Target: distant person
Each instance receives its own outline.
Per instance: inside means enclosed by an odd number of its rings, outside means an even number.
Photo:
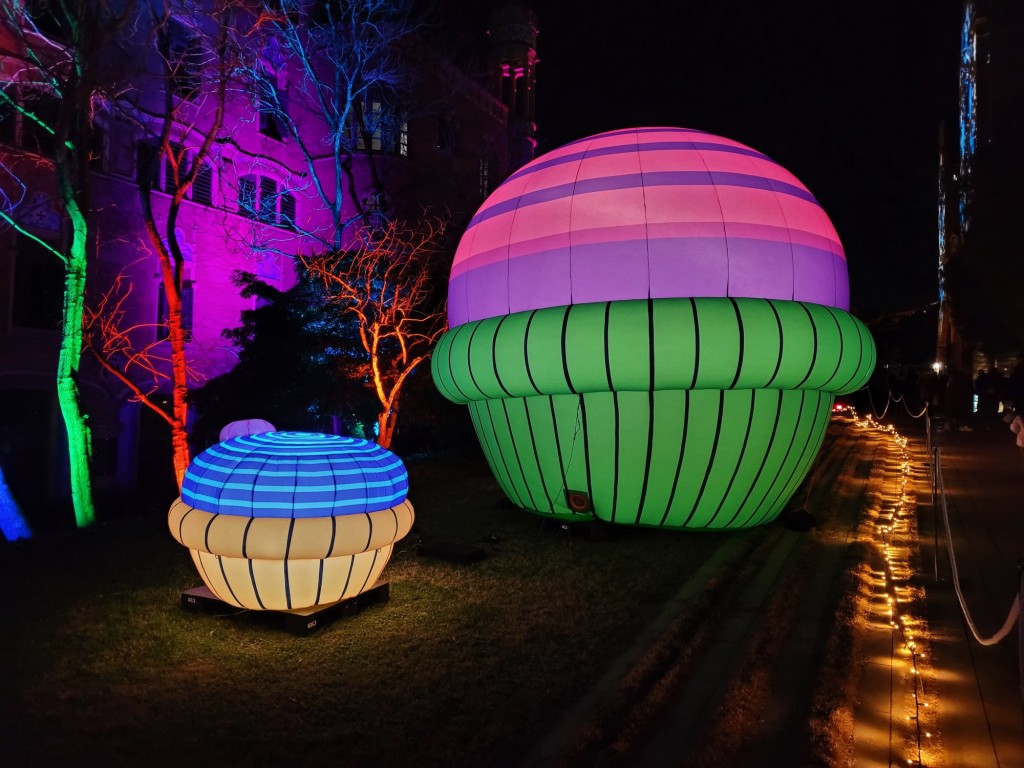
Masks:
[[[975,380],[975,393],[977,400],[977,419],[976,426],[982,429],[991,430],[997,421],[998,405],[997,389],[1000,383],[1001,376],[997,369],[992,368],[981,370]]]
[[[1005,392],[1006,399],[1015,406],[1024,407],[1024,360],[1016,364],[1009,377],[1006,383]]]
[[[1020,411],[1016,411],[1010,425],[1010,429],[1016,436],[1016,443],[1023,462],[1024,460],[1024,419]]]

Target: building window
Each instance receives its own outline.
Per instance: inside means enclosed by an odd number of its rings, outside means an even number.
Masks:
[[[408,125],[407,121],[402,119],[398,127],[398,139],[397,154],[403,157],[408,157],[409,144]]]
[[[268,177],[251,175],[243,177],[239,180],[239,212],[248,218],[266,224],[280,226],[289,229],[295,229],[296,200],[293,194],[283,191],[275,180]]]
[[[168,145],[167,153],[164,157],[164,184],[163,188],[165,192],[172,195],[178,190],[179,180],[185,177],[189,171],[187,155],[181,145],[173,142]]]
[[[198,94],[201,84],[200,74],[203,63],[203,52],[200,40],[182,22],[172,19],[168,25],[167,36],[167,62],[170,73],[170,86],[174,94],[180,97],[191,99]]]
[[[194,295],[194,285],[192,281],[183,281],[181,298],[182,310],[182,324],[186,341],[192,341],[193,319]]]
[[[158,188],[159,178],[158,149],[154,143],[147,141],[141,141],[136,144],[136,183],[141,187],[145,186],[151,189]]]
[[[451,154],[455,152],[457,148],[457,131],[454,123],[449,117],[440,117],[437,126],[438,132],[436,146],[437,149],[447,154]]]
[[[275,109],[272,104],[268,103],[265,99],[261,98],[258,103],[259,115],[259,132],[268,137],[278,141],[282,140],[282,135],[277,118]]]
[[[490,161],[486,158],[480,158],[479,163],[479,171],[478,175],[479,193],[481,198],[486,197],[491,191],[491,184]]]
[[[250,218],[257,219],[257,177],[247,176],[239,179],[238,194],[239,212]]]
[[[286,192],[280,195],[280,226],[292,230],[297,230],[296,215],[296,199],[294,195]]]
[[[106,132],[104,128],[99,125],[93,124],[91,134],[90,143],[89,166],[91,170],[98,172],[104,172],[106,169]]]
[[[280,117],[288,112],[287,91],[278,84],[276,76],[263,67],[261,76],[255,84],[257,105],[259,116],[259,133],[281,142],[284,136]]]
[[[0,142],[19,147],[31,153],[49,157],[53,156],[56,140],[53,131],[58,124],[60,101],[53,93],[40,87],[25,87],[18,89],[9,85],[5,90],[5,94],[10,96],[11,102],[5,96],[0,98]]]
[[[171,195],[177,191],[180,181],[185,179],[192,169],[193,157],[180,144],[172,143],[168,146],[168,153],[163,155],[155,142],[147,140],[136,143],[136,183],[141,187],[145,182],[151,190],[164,192]],[[196,204],[208,207],[213,206],[213,170],[209,164],[203,164],[196,173],[190,191],[190,199]]]
[[[63,313],[64,271],[60,260],[45,247],[31,237],[18,233],[15,244],[16,249],[12,322],[14,326],[47,329],[59,329]]]
[[[408,133],[408,122],[405,115],[390,108],[382,100],[374,99],[363,103],[362,114],[364,130],[357,130],[356,143],[357,151],[367,151],[367,134],[370,140],[368,148],[372,151],[408,157],[409,138]]]
[[[213,174],[212,167],[208,164],[203,164],[197,172],[191,191],[191,199],[196,204],[208,207],[212,207],[213,203]]]
[[[194,294],[193,281],[183,280],[181,290],[181,320],[185,341],[192,341]],[[157,341],[169,339],[169,330],[168,325],[169,313],[165,290],[161,280],[158,287],[157,336]]]
[[[258,220],[263,223],[272,224],[277,224],[277,214],[276,210],[277,202],[277,185],[274,179],[266,177],[259,177],[259,193]]]
[[[53,93],[37,90],[23,91],[22,108],[34,115],[36,120],[23,114],[21,118],[21,146],[29,152],[49,157],[54,153],[56,139],[52,130],[57,125],[60,101]]]

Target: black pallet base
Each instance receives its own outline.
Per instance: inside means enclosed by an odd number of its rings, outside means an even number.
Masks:
[[[217,598],[205,585],[181,592],[181,607],[187,611],[218,615],[230,618],[243,617],[281,627],[293,635],[307,636],[334,620],[354,615],[369,605],[388,602],[389,598],[389,581],[379,580],[374,585],[358,595],[335,603],[291,611],[259,611],[240,609]]]

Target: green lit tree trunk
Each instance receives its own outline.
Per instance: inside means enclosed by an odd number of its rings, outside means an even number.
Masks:
[[[81,405],[78,378],[82,347],[82,329],[86,273],[86,222],[66,177],[61,173],[60,184],[64,204],[72,225],[72,244],[66,255],[62,321],[62,336],[56,378],[56,388],[67,437],[71,491],[76,523],[79,528],[92,524],[95,519],[90,470],[91,460],[91,433]]]
[[[105,54],[122,41],[127,22],[134,17],[134,0],[119,2],[72,2],[28,3],[0,1],[0,34],[4,41],[4,66],[0,68],[0,102],[19,113],[23,126],[52,137],[52,166],[46,153],[27,149],[22,156],[42,169],[52,167],[72,238],[68,247],[58,249],[42,242],[63,264],[65,272],[61,328],[62,335],[56,374],[56,389],[67,436],[71,492],[77,526],[86,527],[96,519],[90,477],[91,437],[79,390],[80,361],[83,348],[84,298],[86,290],[88,218],[93,212],[89,207],[90,150],[93,145],[93,120],[97,106],[112,94],[120,93],[119,76],[106,67],[112,58]],[[41,14],[67,35],[67,41],[56,43],[36,26],[35,14]],[[37,110],[25,90],[53,98],[54,110]],[[17,227],[16,220],[7,212],[0,210],[0,219]]]

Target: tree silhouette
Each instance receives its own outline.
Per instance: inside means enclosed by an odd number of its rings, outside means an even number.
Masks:
[[[166,308],[163,333],[157,334],[157,344],[119,325],[125,314],[113,311],[122,305],[107,294],[86,317],[88,330],[97,338],[88,345],[103,367],[122,381],[139,401],[165,420],[171,429],[173,471],[179,488],[190,461],[187,430],[188,418],[188,385],[191,378],[187,356],[187,329],[183,324],[184,257],[177,224],[183,203],[210,170],[213,146],[223,138],[229,86],[239,59],[234,41],[236,0],[181,1],[148,4],[140,26],[150,32],[141,38],[141,59],[155,48],[154,68],[142,76],[147,87],[134,89],[117,100],[117,108],[149,138],[147,164],[138,175],[142,222],[151,253],[156,254]],[[169,414],[160,404],[156,387],[147,388],[132,375],[138,371],[170,381],[171,405]],[[171,193],[165,212],[155,210],[153,196],[159,167],[166,168],[164,191]],[[170,349],[164,356],[161,341]]]
[[[40,12],[33,15],[24,1],[16,0],[0,6],[0,103],[9,117],[16,117],[21,129],[21,147],[10,155],[3,172],[4,193],[0,207],[0,219],[41,246],[63,265],[63,298],[60,324],[61,340],[56,373],[56,390],[67,436],[71,490],[77,526],[84,527],[95,521],[90,472],[91,456],[91,434],[82,406],[78,383],[82,349],[82,322],[88,260],[90,151],[93,146],[94,118],[98,104],[111,101],[120,88],[117,70],[111,67],[134,12],[134,3],[78,2],[55,2],[37,6]],[[41,171],[52,175],[70,232],[66,247],[53,246],[20,225],[17,208],[27,192],[21,177]]]
[[[407,148],[407,112],[412,82],[410,67],[400,59],[400,42],[416,29],[409,0],[330,0],[310,5],[294,0],[267,3],[247,34],[248,59],[240,70],[252,89],[262,129],[292,141],[302,155],[304,188],[290,191],[316,201],[331,223],[329,227],[307,226],[301,221],[289,222],[294,230],[319,243],[315,251],[338,251],[347,246],[351,227],[358,229],[367,219],[389,214],[392,203],[386,186],[384,157],[404,154]]]
[[[364,358],[350,370],[349,377],[362,383],[372,391],[378,403],[377,442],[390,448],[399,411],[400,398],[409,376],[429,358],[433,345],[445,329],[443,301],[439,300],[432,274],[435,259],[442,250],[445,233],[445,220],[429,217],[414,225],[398,222],[385,222],[380,227],[363,226],[349,249],[302,259],[303,267],[322,284],[327,309],[339,318],[353,323]]]
[[[242,312],[240,326],[223,332],[239,351],[239,361],[231,371],[212,379],[189,395],[201,414],[193,432],[198,446],[215,443],[221,426],[233,420],[255,417],[265,418],[279,428],[337,432],[361,436],[363,414],[373,413],[373,397],[362,386],[338,386],[338,380],[358,362],[352,342],[351,325],[323,312],[323,298],[317,284],[302,273],[294,287],[282,292],[250,273],[236,272],[233,278],[243,297],[257,299],[257,307]]]

